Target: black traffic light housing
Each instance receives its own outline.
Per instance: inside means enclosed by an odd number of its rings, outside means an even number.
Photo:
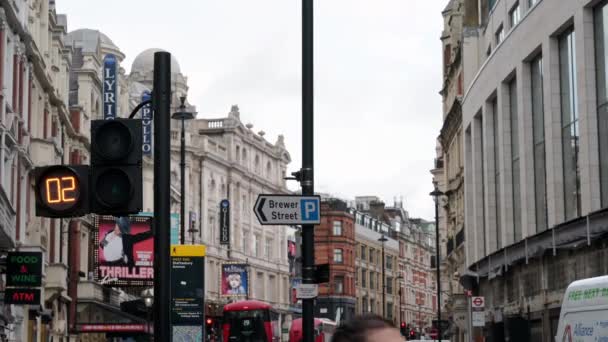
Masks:
[[[400,331],[402,336],[407,336],[408,334],[407,327],[405,322],[401,322],[400,325]]]
[[[89,165],[54,165],[52,166],[38,167],[34,169],[34,177],[36,184],[34,183],[36,208],[36,216],[56,218],[67,217],[76,217],[83,216],[89,213]]]
[[[142,206],[142,124],[140,119],[123,119],[117,118],[113,120],[91,120],[91,176],[90,180],[91,208],[91,213],[110,215],[123,215],[140,213]]]

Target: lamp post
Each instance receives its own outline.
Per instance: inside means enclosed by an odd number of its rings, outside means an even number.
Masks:
[[[382,306],[383,304],[382,311],[382,318],[386,318],[385,312],[386,304],[386,299],[385,268],[385,242],[389,240],[385,237],[384,233],[382,233],[382,236],[378,239],[382,244],[381,260],[382,264]]]
[[[398,292],[399,298],[399,317],[400,321],[399,323],[400,325],[403,324],[403,320],[402,303],[402,287],[404,280],[404,278],[402,274],[400,274],[397,278],[397,279],[399,283],[399,288]]]
[[[438,338],[441,342],[442,337],[441,320],[441,284],[440,257],[440,237],[438,221],[438,215],[439,197],[445,194],[439,190],[436,183],[434,183],[434,191],[429,194],[433,196],[435,204],[435,218],[436,258],[436,279],[437,289],[436,287],[437,295],[437,324]]]
[[[185,225],[186,221],[185,214],[185,198],[186,200],[185,191],[185,120],[190,120],[194,118],[194,113],[186,111],[185,101],[187,97],[183,96],[180,99],[181,103],[178,111],[172,115],[172,119],[181,120],[181,131],[180,162],[181,180],[180,217],[180,244],[185,245]],[[194,234],[192,238],[194,244]]]
[[[147,289],[143,291],[142,291],[141,295],[144,300],[144,303],[146,307],[147,321],[147,326],[148,334],[153,335],[153,334],[150,328],[150,323],[152,320],[151,313],[152,315],[152,310],[154,303],[154,298],[153,289]]]

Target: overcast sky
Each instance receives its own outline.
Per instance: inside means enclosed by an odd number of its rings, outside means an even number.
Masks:
[[[412,216],[433,219],[433,201],[428,194],[432,189],[430,170],[435,156],[435,143],[441,124],[441,44],[439,40],[442,28],[441,12],[448,0],[316,0],[315,9],[315,190],[352,200],[356,195],[378,195],[390,206],[394,197],[403,197],[405,206]],[[189,83],[189,102],[197,106],[199,117],[211,118],[225,116],[233,104],[239,104],[242,122],[253,124],[256,132],[264,130],[269,141],[274,142],[278,134],[284,134],[292,159],[290,172],[300,168],[301,158],[301,1],[297,0],[56,0],[57,12],[68,15],[68,31],[83,28],[97,29],[108,35],[127,57],[122,65],[129,73],[133,59],[142,51],[152,47],[165,49],[176,57]],[[298,184],[291,181],[290,189],[297,189]]]

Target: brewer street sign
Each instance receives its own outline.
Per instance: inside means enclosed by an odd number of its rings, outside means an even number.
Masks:
[[[316,224],[320,223],[320,196],[299,196],[283,195],[263,194],[258,196],[257,200],[254,207],[254,211],[261,225],[291,225]]]

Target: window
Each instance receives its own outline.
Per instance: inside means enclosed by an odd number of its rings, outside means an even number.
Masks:
[[[386,268],[390,270],[392,270],[393,266],[393,257],[389,255],[387,256],[386,257]]]
[[[241,244],[244,255],[245,254],[249,253],[248,243],[249,239],[249,232],[247,231],[243,231],[242,236],[242,240]]]
[[[393,315],[393,303],[389,302],[388,301],[386,311],[387,319],[390,321],[392,321]]]
[[[254,252],[256,257],[259,257],[260,253],[260,239],[259,235],[255,234],[254,235]]]
[[[333,221],[333,235],[336,236],[341,236],[342,234],[342,221]]]
[[[531,73],[532,116],[533,126],[533,151],[534,167],[535,189],[536,225],[537,232],[544,231],[547,227],[546,179],[545,141],[544,130],[544,117],[543,78],[543,61],[542,56],[537,56],[531,63],[530,69]]]
[[[597,95],[598,117],[599,154],[600,172],[601,196],[601,205],[603,208],[608,206],[608,3],[605,3],[595,9],[595,41],[596,65]]]
[[[335,276],[334,279],[334,293],[337,294],[343,294],[344,292],[344,276]]]
[[[510,28],[512,28],[518,24],[521,19],[521,16],[519,2],[516,2],[514,6],[512,8],[509,13],[509,16]]]
[[[560,90],[561,104],[562,136],[562,145],[564,181],[565,220],[569,220],[580,216],[581,210],[580,170],[578,156],[579,149],[578,102],[576,68],[575,39],[575,33],[571,28],[559,37]]]
[[[539,0],[528,0],[528,8],[530,8],[534,6],[538,1]]]
[[[363,245],[361,245],[361,253],[360,257],[362,260],[366,260],[367,259],[366,254],[366,247]]]
[[[374,283],[375,285],[375,275],[373,271],[370,271],[369,274],[369,288],[373,290],[375,288]]]
[[[374,254],[375,250],[372,248],[370,248],[369,251],[369,262],[372,263],[374,262]]]
[[[393,294],[393,278],[391,277],[387,277],[386,279],[386,283],[385,285],[386,289],[386,293],[389,294]]]
[[[341,249],[334,249],[334,262],[339,263],[343,263],[343,250]]]
[[[365,269],[361,269],[361,283],[360,281],[361,287],[365,288],[366,287],[366,283],[367,273]]]
[[[497,98],[494,98],[491,103],[492,108],[493,120],[493,129],[494,159],[495,175],[494,173],[495,189],[495,201],[496,209],[495,207],[496,227],[496,238],[497,248],[501,248],[502,244],[501,239],[502,234],[501,231],[501,202],[500,179],[500,148],[499,150],[500,144],[499,127],[498,123],[500,119],[498,112]]]
[[[271,258],[272,256],[272,244],[273,240],[270,238],[266,238],[265,241],[264,252],[264,256],[267,258]]]
[[[512,166],[513,202],[513,214],[514,220],[513,225],[514,241],[516,242],[522,239],[521,210],[521,206],[520,171],[519,142],[518,119],[517,94],[517,84],[514,78],[509,84],[510,117],[511,139],[511,144],[512,148],[511,152]]]
[[[505,34],[504,31],[502,24],[496,32],[495,35],[496,45],[498,46],[504,39]]]

